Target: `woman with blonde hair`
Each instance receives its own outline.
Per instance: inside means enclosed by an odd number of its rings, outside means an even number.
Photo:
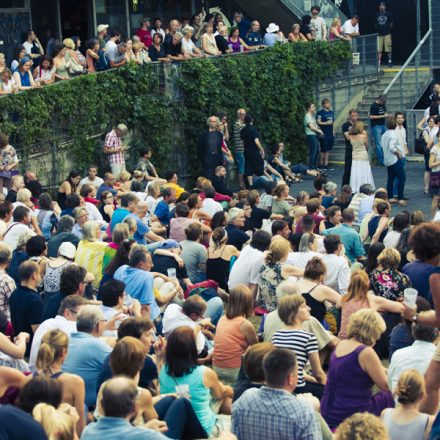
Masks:
[[[57,409],[51,405],[44,403],[39,403],[34,408],[32,412],[33,418],[42,425],[44,430],[48,436],[48,440],[77,440],[78,438],[75,429],[75,425],[79,416],[74,408],[66,404],[61,404],[59,408]]]
[[[388,430],[390,440],[428,440],[435,417],[433,416],[419,412],[419,404],[426,394],[424,377],[420,372],[415,369],[405,370],[400,376],[394,394],[399,404],[395,409],[385,409],[382,413],[381,418]]]
[[[352,40],[351,39],[351,37],[343,33],[341,23],[341,21],[339,17],[337,17],[333,19],[329,34],[329,40],[332,41],[338,39],[348,41]]]
[[[391,301],[387,299],[374,295],[370,290],[370,282],[367,273],[362,270],[357,270],[352,273],[347,294],[340,298],[337,305],[341,310],[341,324],[338,338],[345,339],[348,337],[347,332],[351,316],[356,312],[362,309],[370,309],[381,312],[388,312],[401,314],[403,310],[402,304],[395,301]]]
[[[280,302],[278,308],[278,313],[280,318],[284,324],[283,328],[275,332],[272,338],[272,343],[279,348],[285,348],[294,351],[297,359],[298,375],[298,381],[295,393],[311,393],[316,397],[321,399],[323,391],[323,386],[326,382],[326,376],[321,366],[318,350],[318,343],[314,334],[303,330],[303,322],[310,320],[310,309],[302,296],[298,294],[284,296]],[[313,375],[305,374],[304,369],[306,362],[310,362]]]
[[[404,290],[409,287],[411,287],[411,282],[408,276],[400,272],[398,269],[401,259],[400,253],[395,248],[386,248],[377,256],[378,267],[371,272],[370,279],[371,288],[375,295],[394,301],[402,301]]]
[[[201,47],[204,52],[208,55],[215,56],[222,55],[218,48],[214,34],[214,27],[212,23],[207,23],[201,38]]]
[[[85,387],[83,379],[78,375],[62,372],[62,366],[67,356],[68,345],[69,339],[66,333],[58,329],[54,329],[46,332],[42,338],[36,361],[36,371],[33,377],[40,376],[57,380],[63,384],[63,392],[62,401],[75,407],[79,417],[76,426],[77,432],[80,435],[85,425],[84,411],[85,399]]]
[[[394,406],[393,398],[388,387],[386,371],[373,347],[386,328],[385,321],[376,311],[369,309],[359,310],[351,316],[346,339],[339,343],[332,354],[327,375],[327,381],[321,401],[321,413],[330,428],[336,428],[341,422],[355,413],[366,411],[379,416],[383,409]],[[381,390],[373,395],[373,385],[377,386]]]
[[[72,77],[80,74],[84,72],[84,69],[80,61],[76,52],[76,46],[74,41],[70,38],[63,39],[63,44],[66,48],[66,52],[65,56],[68,66],[69,73]]]
[[[292,30],[289,34],[288,37],[288,41],[291,42],[298,42],[303,41],[307,42],[308,41],[306,37],[300,32],[300,25],[297,23],[296,23],[292,26]]]
[[[83,238],[79,243],[77,249],[74,262],[83,267],[89,272],[93,274],[94,276],[93,286],[97,288],[101,280],[103,271],[102,270],[105,248],[107,247],[107,243],[100,241],[101,232],[99,223],[95,221],[87,221],[82,225]]]
[[[352,440],[356,439],[369,440],[390,440],[385,426],[379,418],[367,412],[362,413],[356,413],[342,422],[335,431],[335,440]]]
[[[276,289],[280,282],[286,279],[290,276],[298,277],[303,275],[304,271],[286,263],[288,255],[291,250],[291,245],[285,238],[279,238],[271,243],[263,265],[260,270],[260,285],[259,302],[258,306],[266,313],[276,310],[278,306],[278,301],[276,293]]]
[[[239,284],[230,291],[227,305],[225,311],[225,315],[218,321],[214,342],[213,367],[221,381],[226,384],[234,386],[237,380],[241,364],[243,354],[248,347],[257,343],[258,339],[254,326],[248,319],[253,313],[253,297],[250,289],[243,284]]]
[[[294,207],[287,202],[287,200],[289,197],[289,189],[288,185],[284,184],[279,184],[281,185],[277,185],[273,191],[272,214],[283,215],[285,218],[293,214]]]
[[[228,284],[229,272],[231,264],[231,259],[234,257],[239,257],[240,253],[235,246],[227,244],[228,239],[228,235],[225,229],[221,227],[217,227],[212,233],[208,251],[208,258],[206,262],[206,279],[210,279],[216,281],[222,289],[228,291]]]
[[[122,191],[130,191],[131,181],[131,175],[128,171],[124,170],[117,177],[117,183]]]
[[[374,189],[374,181],[368,155],[368,136],[365,130],[362,122],[358,121],[352,126],[350,135],[348,136],[353,149],[352,154],[352,164],[350,178],[350,185],[354,193],[359,193],[360,186],[366,184],[371,184]]]

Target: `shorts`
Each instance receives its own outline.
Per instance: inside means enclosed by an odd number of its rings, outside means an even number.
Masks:
[[[237,162],[238,173],[242,175],[244,174],[245,166],[244,152],[236,152],[235,154]]]
[[[332,136],[325,136],[320,138],[319,137],[320,149],[321,153],[323,153],[331,151],[334,145],[334,137]]]
[[[392,48],[392,39],[391,34],[390,34],[382,36],[378,36],[378,51],[381,52],[391,52]]]
[[[437,344],[436,349],[434,353],[434,355],[432,359],[433,361],[440,362],[440,342],[438,343]]]

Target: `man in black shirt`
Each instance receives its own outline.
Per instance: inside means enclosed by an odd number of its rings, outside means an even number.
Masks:
[[[440,84],[438,83],[433,84],[432,93],[429,98],[430,98],[431,103],[433,103],[437,101],[440,101]]]
[[[203,166],[203,171],[208,179],[212,180],[216,167],[223,164],[223,152],[222,154],[223,137],[222,133],[217,130],[220,122],[218,116],[210,116],[207,120],[208,130],[201,135],[198,146],[199,158],[202,162]]]
[[[385,133],[386,129],[386,120],[389,115],[386,112],[386,95],[382,95],[371,105],[370,109],[369,116],[372,133],[373,138],[376,150],[376,157],[380,165],[384,166],[384,156],[382,147],[381,142],[381,136]]]
[[[392,59],[391,55],[392,49],[392,43],[391,30],[393,26],[393,18],[391,13],[386,10],[386,6],[385,2],[381,2],[379,6],[379,12],[375,16],[375,27],[379,35],[378,40],[379,62],[379,66],[381,63],[382,53],[384,52],[388,54],[388,65],[391,66],[392,64]]]
[[[169,44],[165,45],[165,52],[168,58],[173,61],[180,61],[185,59],[185,58],[182,53],[182,46],[181,41],[183,36],[181,32],[176,32],[171,38]],[[167,36],[169,35],[168,33]]]
[[[344,136],[345,144],[345,156],[344,173],[342,181],[342,186],[350,184],[351,169],[352,163],[352,147],[349,136],[351,131],[351,127],[358,121],[358,112],[354,109],[349,110],[349,118],[342,126],[342,131]]]
[[[215,173],[212,179],[212,184],[215,189],[216,192],[225,195],[229,195],[227,196],[233,197],[233,193],[226,185],[226,169],[224,166],[220,165],[215,168]]]
[[[19,189],[24,188],[25,184],[24,181],[23,176],[19,175],[16,175],[11,177],[11,189],[9,190],[5,200],[12,202],[10,203],[14,203],[17,201],[16,196],[17,198],[17,193]]]
[[[170,52],[170,48],[173,43],[173,38],[177,32],[179,28],[180,24],[178,20],[176,19],[171,19],[169,22],[169,32],[165,35],[164,42],[165,52],[166,50],[167,56]]]

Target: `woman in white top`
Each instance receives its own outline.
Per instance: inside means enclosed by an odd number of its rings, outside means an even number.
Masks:
[[[5,94],[16,93],[17,89],[15,82],[12,77],[12,73],[9,69],[5,68],[0,74],[0,95]]]
[[[41,85],[45,85],[50,84],[55,82],[55,69],[53,65],[53,61],[51,57],[44,55],[39,66],[34,69],[33,74],[35,81]]]
[[[361,185],[366,184],[370,184],[374,187],[374,181],[368,155],[368,137],[362,122],[358,121],[352,127],[349,137],[352,147],[352,165],[351,170],[350,183],[353,193],[358,193]]]
[[[202,36],[202,44],[201,46],[205,54],[215,56],[221,55],[221,53],[219,49],[218,48],[213,31],[214,29],[212,24],[208,22],[206,27],[205,32]]]
[[[192,57],[198,58],[203,56],[201,52],[195,45],[192,38],[194,31],[192,27],[186,26],[182,31],[183,35],[182,42],[181,41],[182,47],[182,53],[184,57],[189,58],[194,58]]]
[[[430,193],[433,197],[432,202],[432,215],[434,215],[436,211],[440,194],[440,148],[438,134],[435,140],[435,145],[430,149],[429,160],[429,168],[431,169],[430,178],[430,186],[429,184]]]
[[[315,235],[307,233],[304,233],[301,237],[298,248],[298,252],[289,252],[289,254],[286,262],[300,269],[304,269],[309,261],[314,257],[318,257],[322,254],[317,253],[318,246],[318,242]]]
[[[435,416],[428,415],[420,412],[419,407],[420,402],[426,395],[425,382],[423,375],[415,369],[411,369],[403,372],[400,376],[394,393],[399,404],[396,408],[389,408],[384,410],[381,415],[381,419],[387,428],[390,440],[427,440],[431,431]]]
[[[439,125],[436,121],[436,117],[432,116],[427,118],[427,123],[426,127],[422,128],[418,126],[418,128],[422,129],[422,135],[424,140],[426,144],[426,151],[424,155],[425,162],[424,185],[424,194],[427,195],[429,194],[430,179],[430,168],[429,163],[430,155],[430,151],[433,146],[437,142],[439,130]]]

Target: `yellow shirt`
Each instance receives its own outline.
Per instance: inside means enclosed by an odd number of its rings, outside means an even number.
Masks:
[[[176,198],[179,198],[181,194],[185,191],[185,189],[176,184],[168,182],[165,186],[171,188],[175,190]]]
[[[76,253],[74,262],[93,274],[95,278],[94,282],[92,283],[95,288],[99,287],[99,284],[102,278],[102,268],[104,255],[104,251],[108,243],[100,242],[90,242],[86,240],[81,240],[78,245]]]

